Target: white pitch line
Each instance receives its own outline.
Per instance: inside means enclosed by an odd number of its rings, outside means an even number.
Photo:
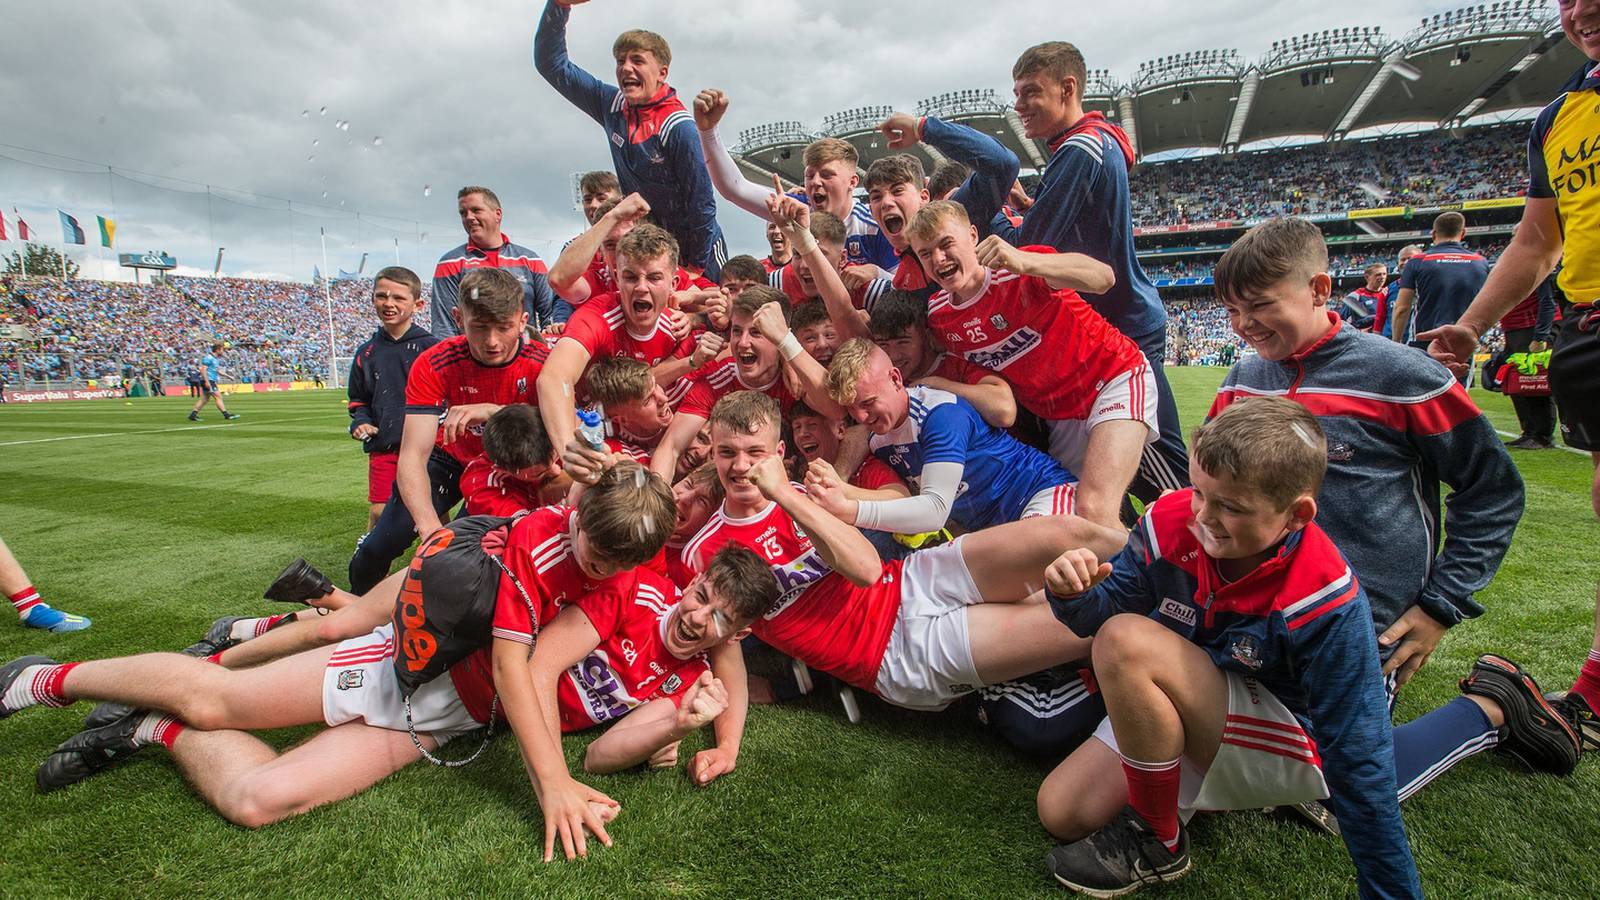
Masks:
[[[95,438],[165,433],[231,427],[244,427],[250,425],[262,425],[330,418],[324,415],[296,417],[272,420],[262,420],[236,425],[225,423],[210,425],[193,425],[151,430],[83,434],[39,439],[0,442],[0,446],[12,446]]]
[[[1553,448],[1576,454],[1586,458],[1590,457],[1590,452],[1558,444]],[[1496,429],[1496,433],[1502,436],[1513,438],[1520,437],[1517,433]]]

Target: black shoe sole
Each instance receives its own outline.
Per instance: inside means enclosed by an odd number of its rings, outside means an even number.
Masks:
[[[300,557],[290,564],[276,577],[263,594],[263,598],[274,601],[307,604],[310,600],[319,599],[332,593],[336,589],[331,580]]]
[[[1072,891],[1096,898],[1112,898],[1126,895],[1157,884],[1175,881],[1187,875],[1193,866],[1192,857],[1185,856],[1180,865],[1161,873],[1153,873],[1149,879],[1129,885],[1116,888],[1095,888],[1075,883],[1052,871],[1051,875],[1058,883]]]
[[[35,665],[54,665],[58,664],[56,660],[42,655],[21,656],[0,668],[0,697],[8,692],[16,678],[23,669]],[[5,718],[20,710],[9,711],[0,703],[0,720]]]
[[[1569,724],[1544,698],[1535,680],[1513,662],[1492,654],[1485,654],[1474,663],[1471,673],[1459,685],[1464,693],[1488,697],[1499,705],[1505,717],[1508,737],[1498,747],[1535,770],[1563,776],[1574,771],[1581,753],[1581,741]]]
[[[124,717],[133,711],[133,706],[114,702],[105,702],[96,705],[85,719],[81,730],[86,731],[96,729],[112,723]]]

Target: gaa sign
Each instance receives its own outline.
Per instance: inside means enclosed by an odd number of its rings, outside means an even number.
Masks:
[[[148,252],[143,254],[119,254],[119,262],[121,266],[141,269],[170,270],[176,268],[176,258],[163,253]]]

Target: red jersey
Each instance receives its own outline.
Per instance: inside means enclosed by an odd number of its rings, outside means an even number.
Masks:
[[[1147,365],[1139,348],[1071,290],[1053,291],[1042,279],[989,268],[981,291],[971,300],[959,303],[948,291],[940,291],[929,300],[928,325],[950,351],[983,368],[994,371],[1013,386],[1018,403],[1047,420],[1087,419],[1100,390],[1112,380]],[[1050,247],[1028,246],[1026,252],[1055,253]]]
[[[820,300],[820,294],[814,297],[806,295],[800,277],[795,273],[793,261],[780,269],[769,273],[769,285],[778,288],[789,298],[792,307],[803,303]],[[877,278],[859,288],[848,290],[852,304],[857,310],[869,310],[882,294],[891,288],[891,280],[886,278]]]
[[[604,263],[602,258],[597,254],[598,264],[592,263],[581,276],[590,286],[589,302],[604,294],[616,294],[618,290],[614,274]],[[718,286],[701,275],[694,274],[680,267],[676,270],[672,291],[677,292],[693,288],[714,289]]]
[[[797,400],[788,390],[780,370],[769,384],[761,386],[747,385],[740,378],[735,360],[730,356],[711,362],[686,376],[688,386],[677,406],[677,411],[708,419],[716,401],[727,394],[741,390],[755,390],[774,398],[785,417]]]
[[[554,470],[537,483],[525,481],[514,477],[490,462],[486,454],[481,454],[465,466],[460,479],[460,490],[465,500],[467,515],[488,515],[506,517],[547,505],[540,493],[559,475]]]
[[[848,480],[850,484],[865,490],[876,490],[887,487],[896,486],[904,487],[905,483],[894,470],[877,458],[869,454],[864,460],[853,476]]]
[[[616,294],[606,294],[591,299],[573,313],[561,335],[562,340],[574,340],[584,347],[592,361],[607,357],[620,355],[635,359],[651,367],[668,358],[689,356],[695,348],[694,339],[687,337],[681,341],[674,338],[663,316],[658,319],[648,334],[639,335],[632,332]]]
[[[937,289],[937,285],[926,275],[920,261],[910,248],[899,253],[899,263],[892,280],[892,288],[908,292],[926,292],[931,293]]]
[[[775,262],[770,255],[759,260],[766,273],[770,274],[788,264],[786,263],[782,264]]]
[[[994,373],[968,362],[963,358],[951,353],[941,353],[927,374],[963,384],[973,385],[981,382],[983,378]]]
[[[531,601],[540,626],[549,623],[561,607],[583,598],[614,597],[619,603],[631,598],[635,592],[638,569],[622,572],[596,583],[581,571],[573,551],[573,527],[577,513],[575,508],[564,506],[546,506],[525,514],[511,526],[500,558],[527,594],[527,599],[502,572],[491,629],[492,637],[533,645],[534,631],[527,606]],[[479,722],[487,721],[493,689],[491,648],[483,647],[449,669],[458,693],[470,714]]]
[[[472,356],[465,336],[458,335],[440,342],[422,353],[412,365],[406,385],[406,413],[440,415],[452,406],[491,403],[501,405],[524,404],[537,406],[536,382],[548,353],[547,347],[535,342],[523,342],[512,361],[496,366],[479,363]],[[474,425],[453,443],[444,445],[442,429],[436,437],[436,445],[464,465],[482,453],[482,425]]]
[[[584,612],[601,639],[597,648],[558,678],[558,703],[561,731],[570,733],[622,717],[638,705],[664,696],[679,702],[688,688],[710,665],[703,654],[679,660],[666,647],[663,637],[673,607],[680,600],[677,588],[656,573],[640,571],[633,596],[621,597],[611,593],[581,597],[574,604]]]
[[[871,692],[899,611],[901,561],[884,562],[881,577],[870,587],[858,588],[830,568],[809,540],[775,501],[764,510],[745,519],[731,518],[720,507],[684,548],[684,561],[693,572],[702,572],[715,552],[729,542],[752,548],[767,561],[780,585],[780,600],[752,626],[755,634],[778,650],[863,689]]]

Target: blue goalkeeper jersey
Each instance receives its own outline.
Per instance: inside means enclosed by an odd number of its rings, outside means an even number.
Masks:
[[[1027,504],[1036,494],[1077,480],[1055,460],[986,422],[968,401],[952,393],[923,386],[909,387],[910,411],[905,421],[888,434],[871,436],[869,445],[871,452],[915,488],[920,488],[920,474],[927,463],[950,462],[964,466],[962,481],[951,510],[951,517],[971,531],[1020,519]]]

